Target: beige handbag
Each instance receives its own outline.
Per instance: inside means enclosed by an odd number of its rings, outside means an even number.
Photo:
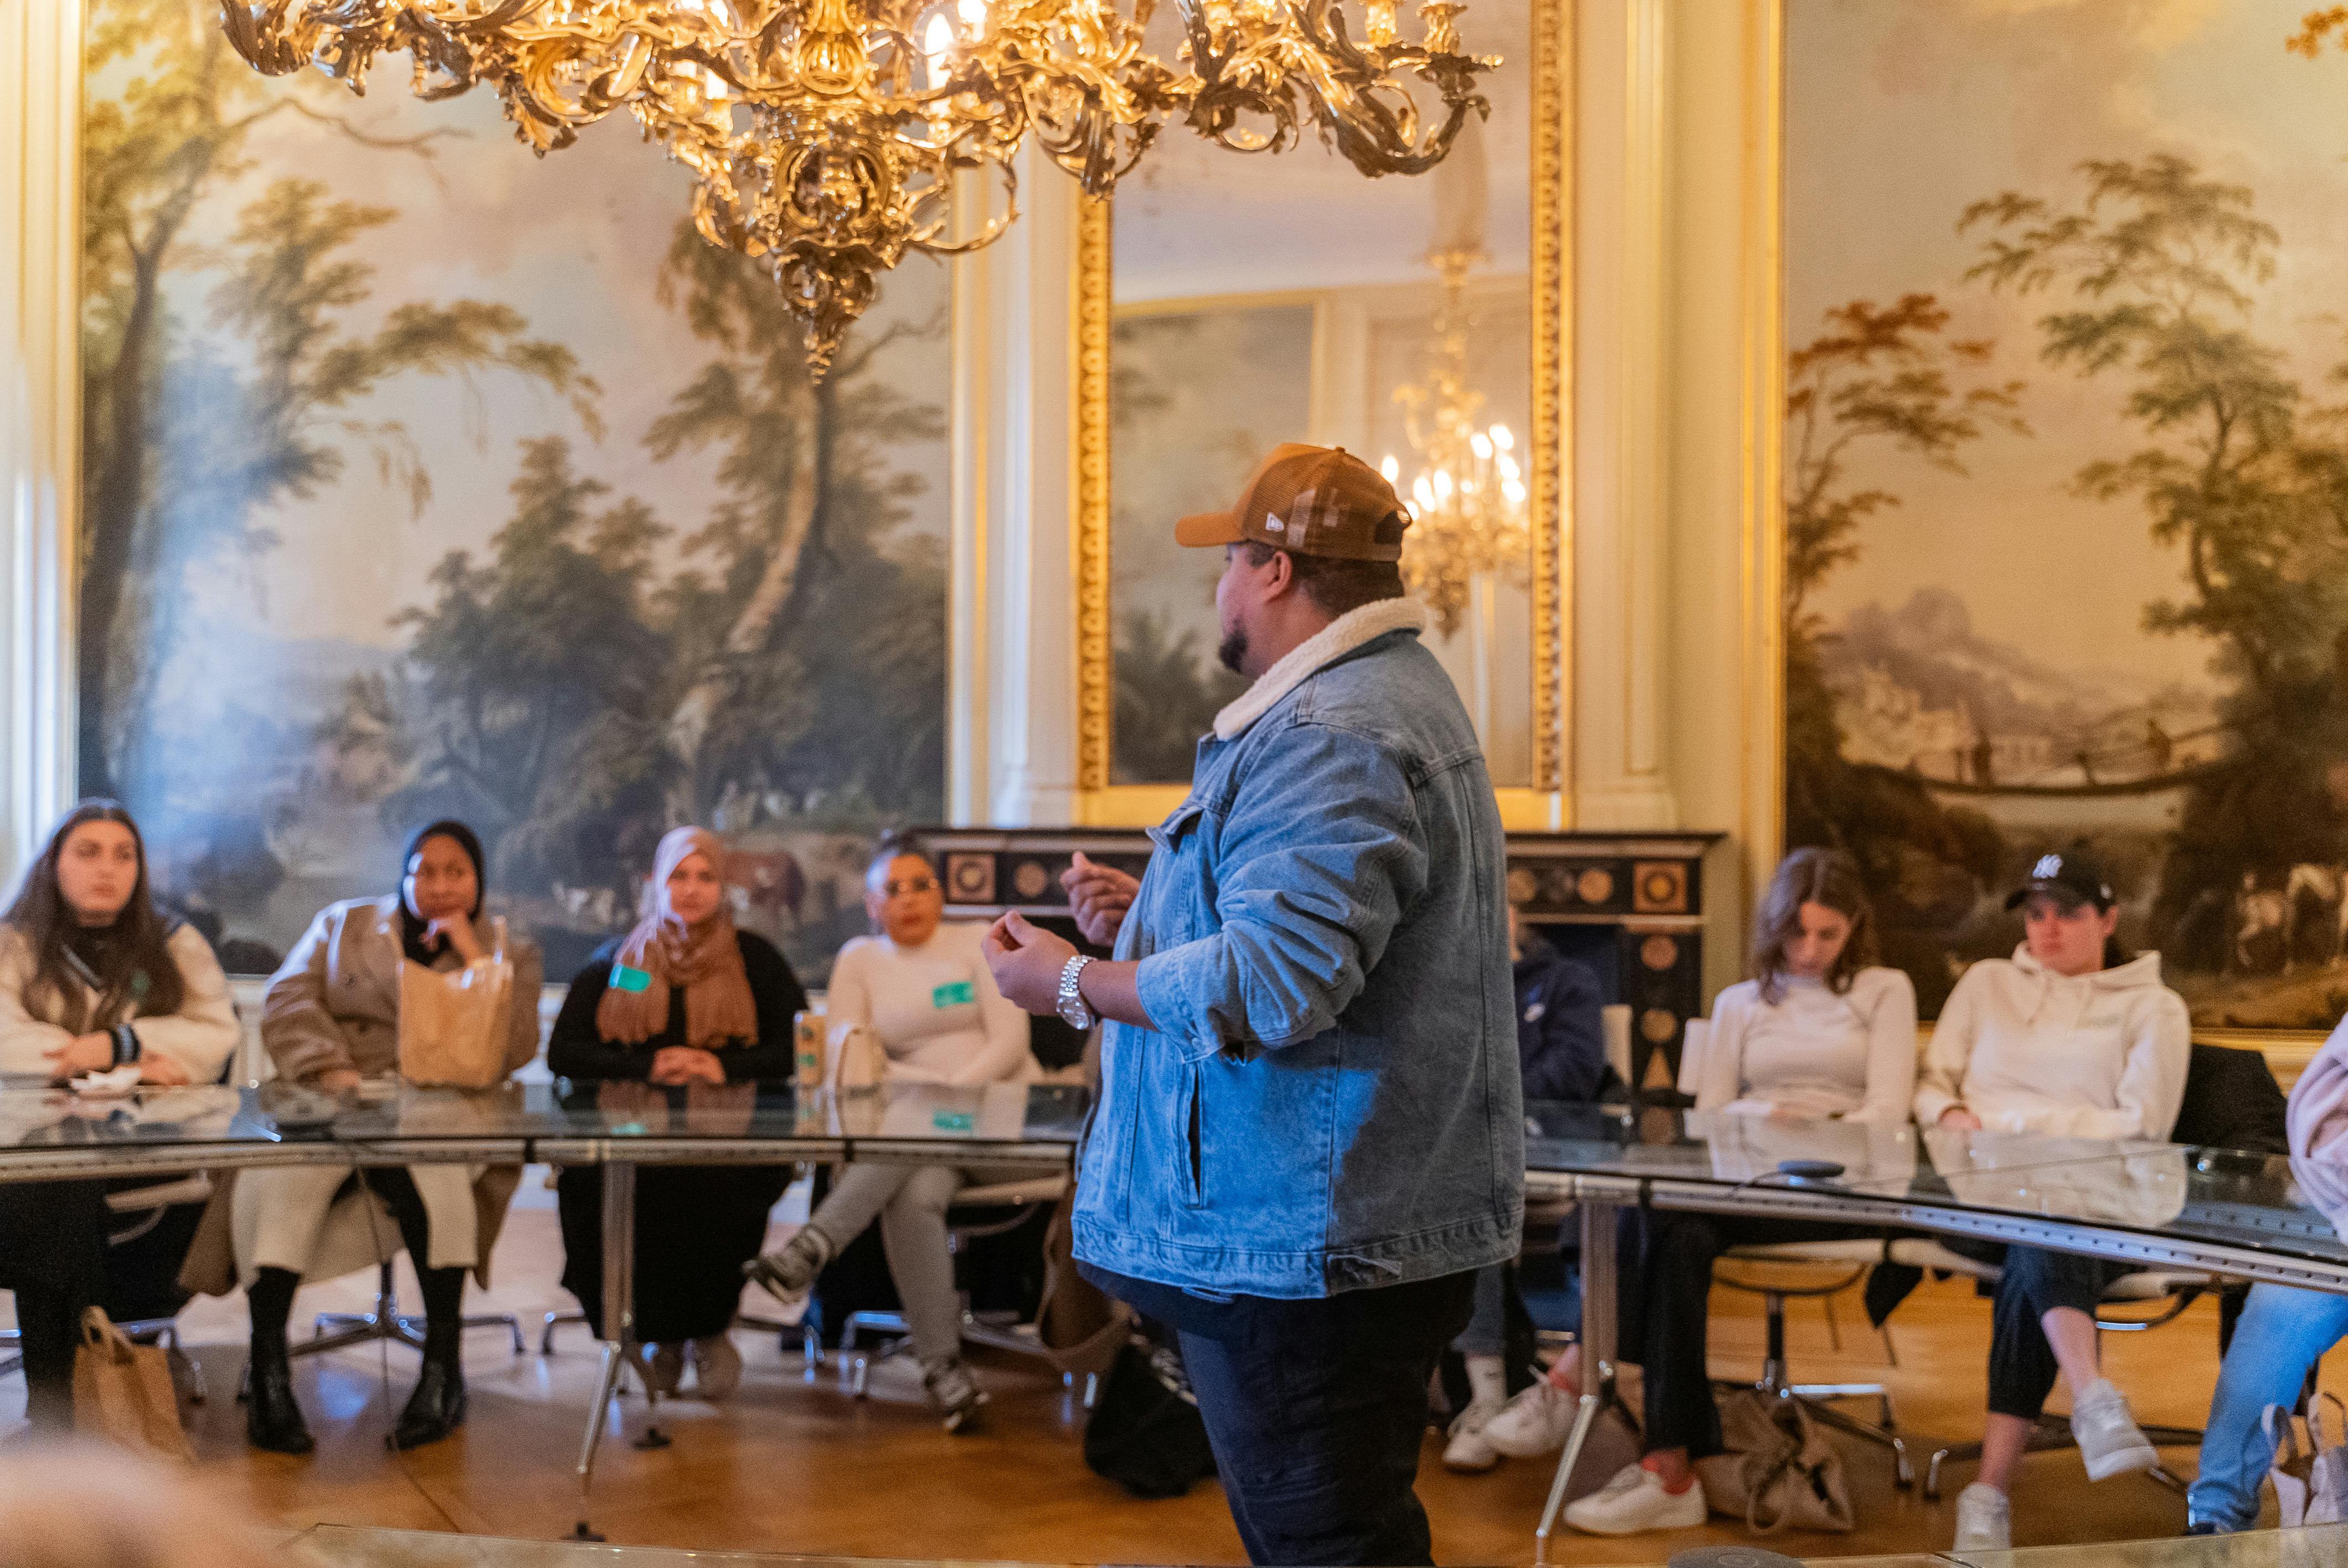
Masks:
[[[480,1089],[503,1080],[515,969],[506,956],[506,926],[501,917],[492,922],[492,949],[484,958],[450,971],[435,971],[403,957],[400,970],[398,1018],[399,1066],[402,1077],[414,1085]]]
[[[1695,1467],[1709,1507],[1715,1512],[1743,1518],[1753,1532],[1766,1535],[1785,1528],[1846,1533],[1854,1528],[1854,1513],[1840,1458],[1797,1400],[1747,1389],[1736,1391],[1720,1403],[1725,1453],[1698,1460]]]
[[[195,1457],[182,1427],[168,1357],[162,1348],[135,1345],[116,1327],[101,1307],[88,1308],[82,1322],[82,1342],[76,1353],[73,1374],[74,1419],[77,1431],[132,1451],[192,1464]]]

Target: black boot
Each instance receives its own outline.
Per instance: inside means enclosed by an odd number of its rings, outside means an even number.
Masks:
[[[427,1355],[417,1383],[396,1424],[391,1441],[393,1447],[403,1451],[438,1441],[464,1422],[468,1398],[459,1358],[453,1355]]]
[[[286,1325],[299,1276],[289,1270],[263,1266],[248,1290],[252,1325],[247,1413],[248,1441],[257,1450],[305,1456],[315,1447],[292,1389]]]
[[[263,1345],[255,1344],[251,1361],[251,1384],[247,1406],[248,1443],[259,1450],[298,1456],[311,1453],[315,1445],[292,1389],[290,1367],[282,1347],[273,1356]]]

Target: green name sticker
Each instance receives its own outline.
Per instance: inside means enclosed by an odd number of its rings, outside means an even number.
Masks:
[[[976,999],[973,982],[961,981],[940,986],[932,990],[932,1008],[942,1009],[953,1006],[974,1004]]]
[[[941,1110],[933,1113],[933,1128],[942,1132],[970,1132],[975,1129],[975,1116],[973,1112]]]
[[[630,967],[623,963],[615,962],[612,969],[609,982],[610,988],[629,993],[644,992],[649,989],[652,978],[647,971]]]

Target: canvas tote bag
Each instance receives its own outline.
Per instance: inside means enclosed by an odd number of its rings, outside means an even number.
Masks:
[[[506,956],[506,927],[502,917],[492,921],[492,948],[483,958],[452,971],[437,971],[402,957],[400,973],[398,1019],[399,1063],[402,1077],[414,1085],[488,1088],[502,1080],[515,969]]]
[[[160,1347],[135,1345],[117,1327],[101,1307],[92,1307],[86,1311],[73,1371],[74,1412],[76,1431],[136,1452],[192,1464],[195,1457],[182,1427],[167,1352]]]
[[[1744,1520],[1754,1533],[1769,1534],[1786,1527],[1845,1533],[1854,1527],[1854,1514],[1840,1459],[1797,1399],[1766,1395],[1757,1389],[1741,1389],[1722,1401],[1720,1410],[1725,1453],[1698,1460],[1695,1467],[1711,1510]]]

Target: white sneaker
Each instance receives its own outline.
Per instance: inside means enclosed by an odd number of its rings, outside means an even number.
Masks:
[[[812,1225],[803,1225],[778,1252],[755,1258],[743,1266],[743,1275],[787,1307],[798,1306],[807,1298],[816,1281],[835,1253],[830,1238]]]
[[[2149,1471],[2158,1466],[2158,1456],[2132,1417],[2125,1396],[2108,1379],[2099,1378],[2075,1396],[2069,1425],[2091,1481],[2127,1473]]]
[[[1484,1437],[1487,1427],[1508,1405],[1507,1399],[1488,1398],[1475,1400],[1454,1419],[1448,1430],[1449,1440],[1441,1460],[1448,1470],[1467,1473],[1480,1473],[1495,1469],[1501,1456]]]
[[[976,1385],[963,1362],[957,1358],[938,1362],[923,1369],[923,1386],[947,1432],[958,1433],[975,1429],[977,1414],[990,1400],[990,1396]]]
[[[1482,1430],[1481,1438],[1498,1454],[1515,1458],[1533,1459],[1561,1449],[1571,1430],[1578,1407],[1579,1395],[1552,1386],[1544,1377],[1516,1395]]]
[[[1977,1481],[1965,1487],[1957,1499],[1957,1522],[1952,1552],[2004,1552],[2011,1549],[2011,1504],[2006,1493]]]
[[[1709,1512],[1701,1485],[1694,1481],[1680,1493],[1668,1491],[1658,1474],[1635,1462],[1621,1470],[1602,1489],[1566,1507],[1563,1517],[1569,1527],[1590,1534],[1617,1536],[1663,1530],[1695,1528],[1705,1524]]]

